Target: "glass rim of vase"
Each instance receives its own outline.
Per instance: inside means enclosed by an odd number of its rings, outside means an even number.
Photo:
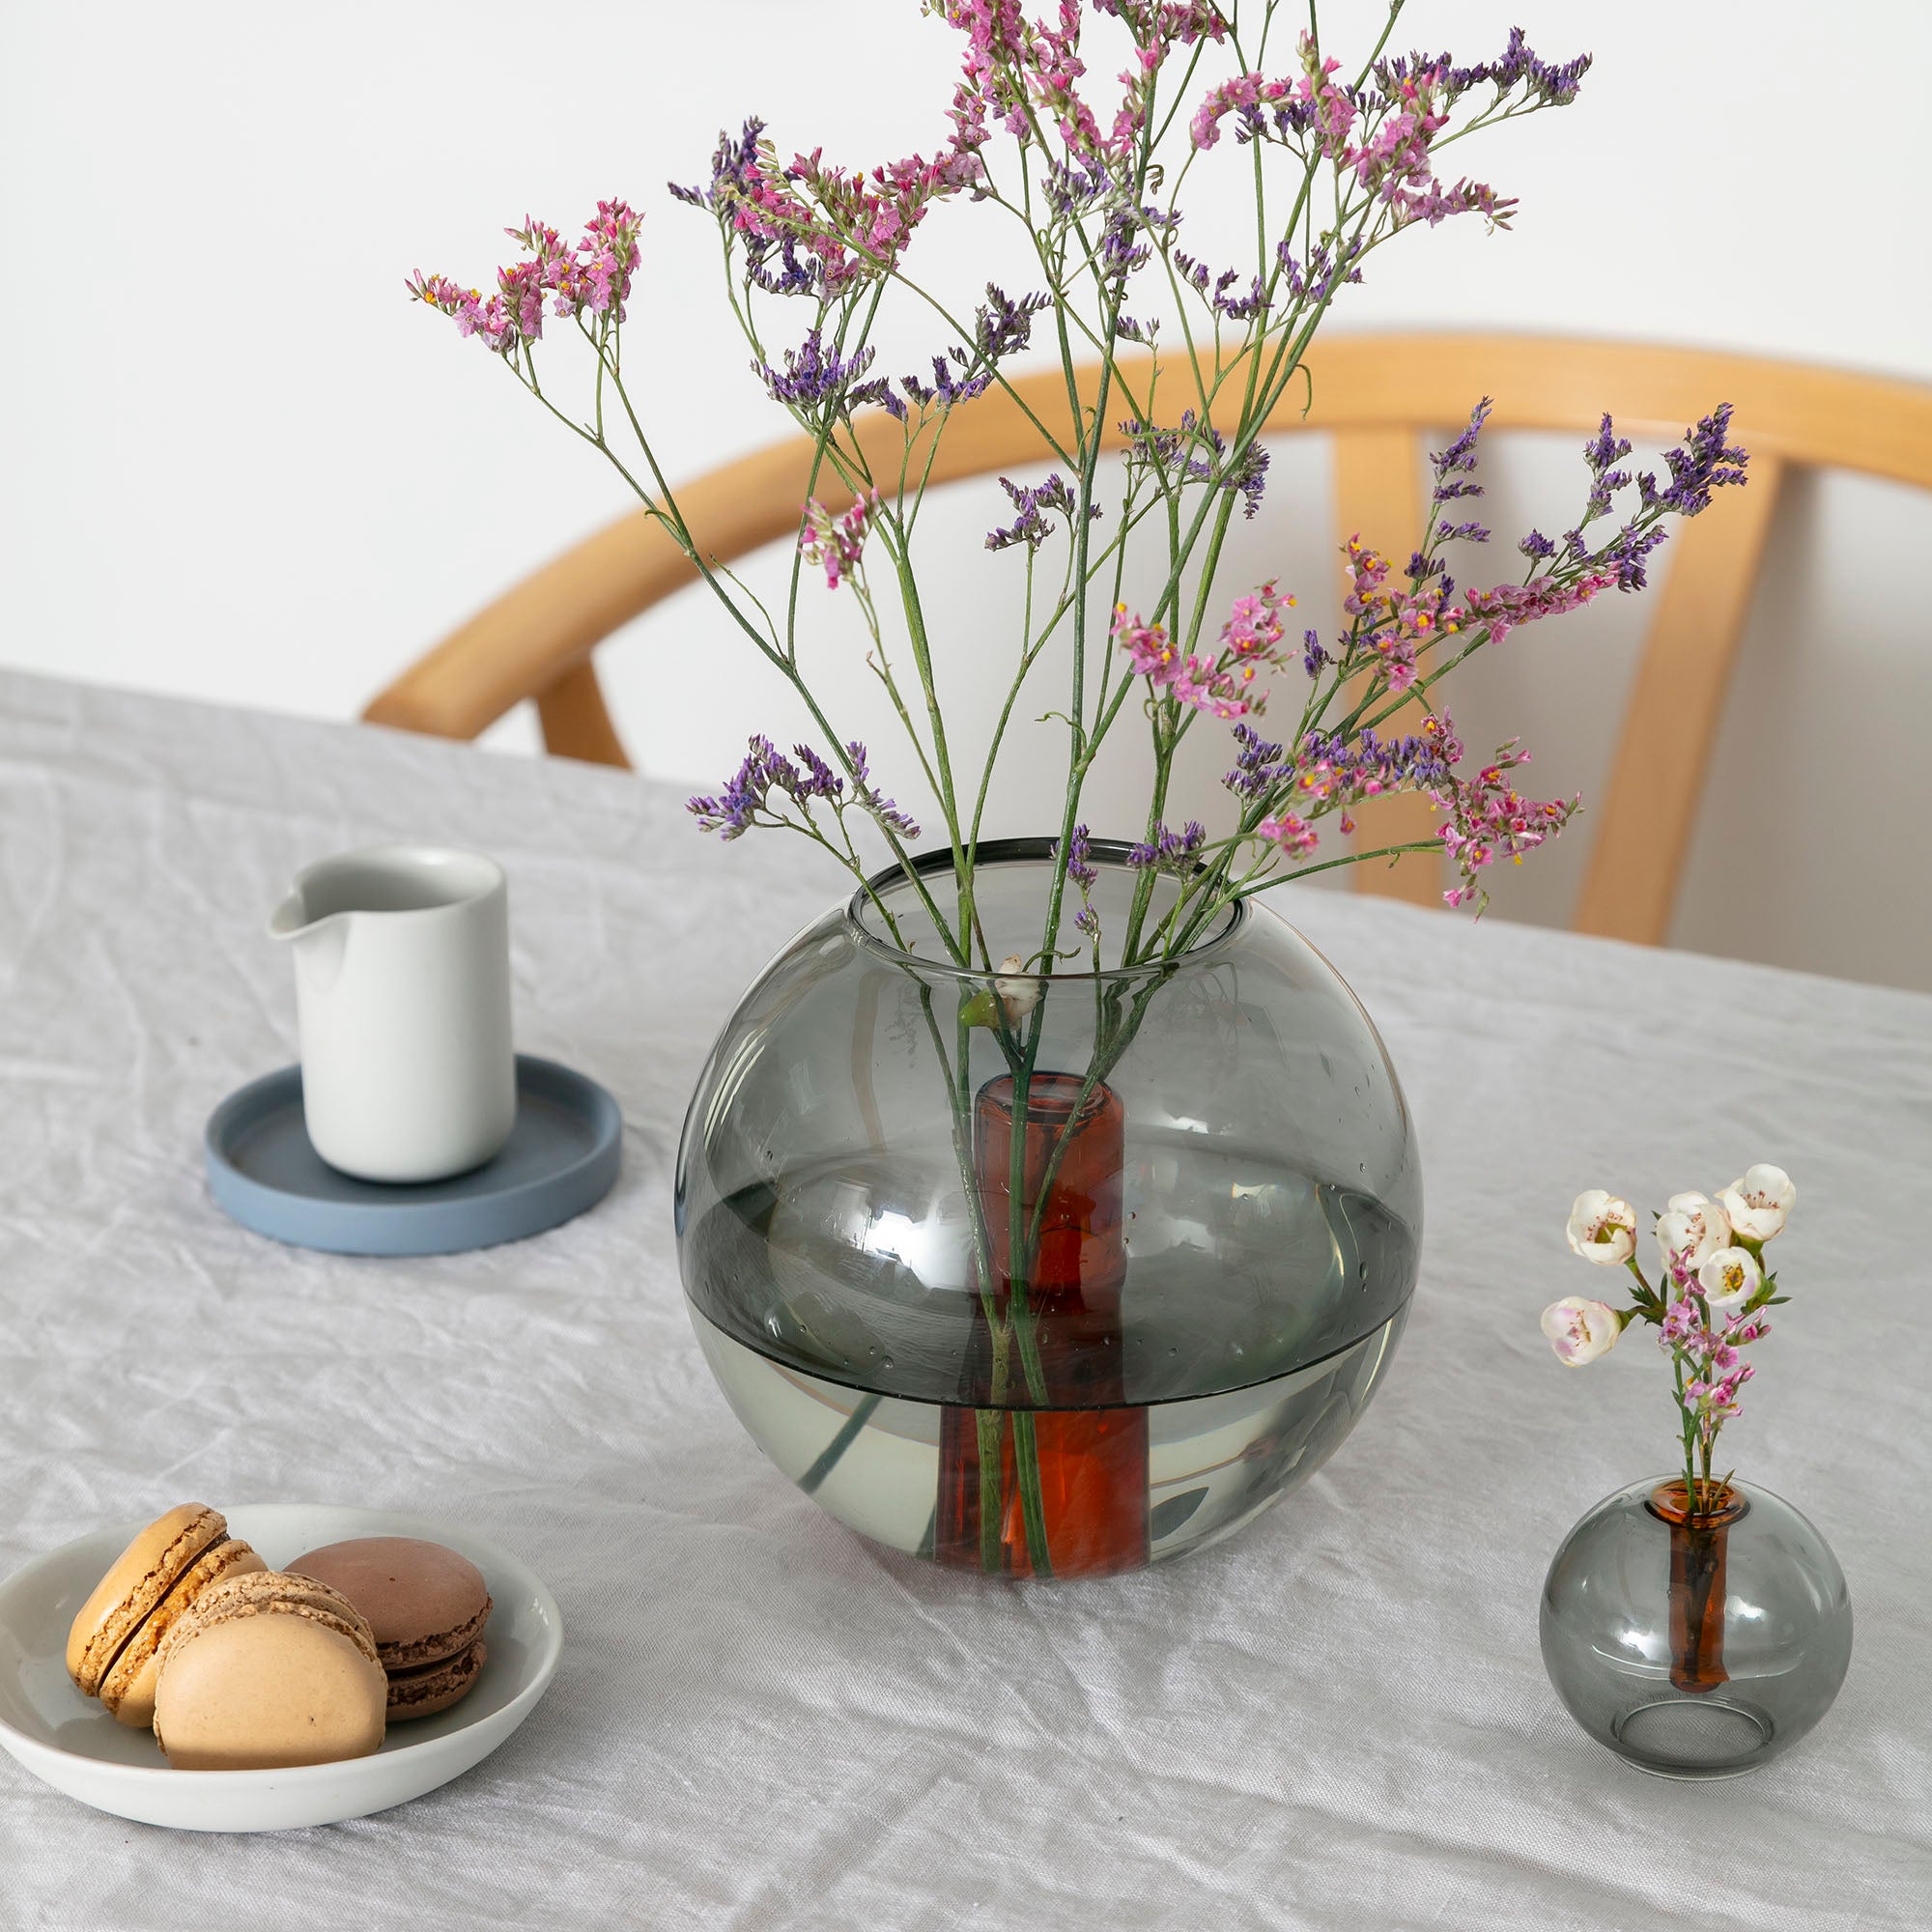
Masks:
[[[1183,951],[1131,965],[1066,971],[1028,966],[1023,975],[960,965],[954,961],[907,950],[876,931],[867,921],[875,895],[910,891],[906,867],[895,863],[869,875],[845,905],[845,922],[849,932],[864,949],[895,964],[976,984],[985,984],[998,978],[1024,978],[1048,985],[1140,980],[1183,966],[1193,966],[1225,949],[1247,925],[1253,914],[1245,900],[1236,899],[1216,914],[1211,930]],[[976,874],[988,867],[1052,863],[1059,840],[1042,836],[982,839],[971,847]],[[1092,863],[1129,871],[1128,855],[1134,848],[1122,839],[1090,838],[1087,852]],[[910,869],[921,879],[955,870],[953,851],[945,845],[910,857]]]

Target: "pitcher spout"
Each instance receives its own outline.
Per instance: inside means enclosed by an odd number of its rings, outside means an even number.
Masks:
[[[267,929],[270,937],[280,941],[294,940],[322,922],[309,920],[302,890],[298,886],[292,889],[271,913]]]

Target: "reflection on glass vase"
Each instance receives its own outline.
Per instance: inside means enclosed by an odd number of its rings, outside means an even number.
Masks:
[[[1648,1479],[1598,1503],[1573,1529],[1549,1565],[1539,1623],[1545,1666],[1566,1707],[1588,1733],[1637,1769],[1686,1780],[1728,1776],[1754,1770],[1789,1747],[1825,1715],[1844,1680],[1851,1653],[1852,1618],[1845,1578],[1829,1546],[1811,1523],[1782,1498],[1735,1479],[1701,1491],[1695,1510],[1683,1477]]]
[[[677,1171],[680,1259],[696,1330],[727,1400],[774,1463],[836,1517],[890,1547],[985,1575],[1068,1578],[1132,1571],[1231,1535],[1314,1471],[1354,1424],[1392,1355],[1414,1282],[1422,1206],[1410,1121],[1379,1037],[1332,968],[1278,918],[1236,904],[1186,949],[1144,966],[1013,976],[1003,963],[1038,931],[1048,872],[1045,841],[1014,841],[979,852],[974,916],[998,974],[960,971],[919,938],[920,900],[901,873],[886,875],[802,933],[753,985],[714,1047],[688,1117]],[[1097,843],[1094,902],[1103,932],[1128,928],[1145,880]],[[944,900],[946,854],[918,862]]]

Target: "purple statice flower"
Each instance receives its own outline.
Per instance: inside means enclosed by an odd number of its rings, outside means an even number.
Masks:
[[[1726,403],[1687,432],[1685,443],[1666,452],[1664,460],[1671,480],[1661,489],[1653,472],[1646,472],[1637,479],[1644,509],[1658,509],[1693,517],[1709,506],[1715,489],[1746,483],[1745,467],[1749,459],[1745,448],[1726,445],[1733,405]]]
[[[1277,259],[1282,271],[1283,286],[1292,299],[1321,305],[1344,284],[1360,283],[1363,278],[1358,260],[1364,244],[1352,240],[1344,243],[1338,254],[1326,240],[1320,243],[1303,264],[1295,255],[1286,239],[1277,244]]]
[[[698,817],[702,830],[717,831],[729,841],[756,825],[783,825],[792,823],[772,800],[774,794],[792,801],[809,814],[810,802],[818,799],[836,805],[845,786],[823,758],[803,744],[793,747],[800,765],[781,755],[767,737],[753,736],[749,742],[747,758],[718,796],[697,795],[687,801],[687,810]]]
[[[1322,669],[1332,661],[1329,654],[1321,641],[1318,631],[1312,628],[1304,632],[1303,665],[1307,674],[1312,678],[1318,677]]]
[[[1126,856],[1127,865],[1137,869],[1184,873],[1193,869],[1197,854],[1206,840],[1206,828],[1198,821],[1190,820],[1179,833],[1162,824],[1158,825],[1153,838],[1131,846]]]
[[[854,802],[866,810],[888,832],[909,839],[921,838],[921,828],[914,819],[892,799],[884,796],[871,781],[867,748],[862,741],[848,742],[845,748],[852,774],[852,794]]]
[[[1489,541],[1492,535],[1489,528],[1471,520],[1452,526],[1446,519],[1438,523],[1435,533],[1435,541],[1439,543],[1461,540],[1482,543]]]
[[[904,396],[923,410],[935,404],[946,410],[982,394],[991,384],[1000,361],[1029,346],[1034,317],[1052,304],[1048,295],[1034,294],[1012,300],[995,283],[986,283],[987,301],[977,308],[973,346],[956,346],[932,359],[933,381],[929,385],[913,374],[901,378],[898,385]],[[878,400],[904,420],[906,405],[886,392],[882,383],[875,397],[869,384],[863,394],[866,400]]]
[[[1433,475],[1432,506],[1439,506],[1452,500],[1484,495],[1483,486],[1467,480],[1478,468],[1477,446],[1482,430],[1493,409],[1492,400],[1485,396],[1472,411],[1467,425],[1446,448],[1430,456]]]
[[[1119,295],[1128,279],[1151,259],[1153,242],[1179,218],[1153,205],[1136,207],[1129,204],[1114,206],[1107,213],[1095,252],[1097,270]]]
[[[867,345],[849,358],[840,358],[836,345],[825,345],[821,328],[813,327],[799,349],[784,351],[782,372],[756,360],[752,365],[775,400],[807,412],[833,415],[848,414],[855,401],[854,386],[874,358],[874,350]]]
[[[671,196],[683,203],[716,212],[729,212],[734,202],[749,196],[757,184],[760,140],[766,125],[759,117],[747,118],[740,135],[734,139],[727,130],[721,132],[712,158],[710,183],[703,187],[668,184]]]
[[[1636,519],[1623,527],[1615,537],[1598,553],[1594,560],[1601,567],[1610,569],[1614,574],[1619,591],[1642,590],[1647,582],[1646,559],[1667,538],[1667,532],[1660,525],[1644,528]]]
[[[1251,440],[1238,462],[1231,467],[1223,480],[1221,488],[1239,493],[1243,499],[1243,518],[1251,521],[1258,512],[1264,493],[1270,453],[1257,440]]]
[[[942,409],[948,409],[981,395],[992,384],[993,373],[989,367],[971,373],[971,356],[963,350],[955,348],[948,355],[932,357],[933,382],[929,387],[913,375],[901,377],[899,385],[906,397],[922,409],[937,404]]]
[[[1036,488],[1026,488],[1002,475],[998,480],[1019,514],[1011,525],[992,530],[986,535],[985,546],[989,551],[999,551],[1019,543],[1035,549],[1051,533],[1048,513],[1059,513],[1070,523],[1078,507],[1072,489],[1057,471]],[[1089,519],[1098,519],[1103,512],[1097,504],[1089,507]]]
[[[801,251],[797,235],[789,229],[775,233],[754,227],[739,232],[736,211],[754,202],[760,185],[761,168],[771,160],[763,149],[764,122],[754,116],[747,120],[738,138],[722,131],[712,158],[711,182],[702,187],[668,184],[671,196],[683,203],[711,211],[743,242],[747,279],[768,293],[783,295],[817,295],[823,291],[823,265]]]
[[[1209,482],[1231,493],[1238,492],[1244,499],[1244,516],[1252,519],[1260,506],[1269,464],[1268,452],[1257,441],[1251,441],[1236,463],[1225,464],[1227,442],[1218,431],[1200,425],[1192,409],[1183,412],[1179,428],[1168,429],[1143,424],[1136,419],[1124,419],[1118,425],[1128,445],[1128,462],[1139,462],[1180,482]]]
[[[1078,888],[1083,906],[1074,919],[1075,927],[1096,943],[1101,933],[1099,919],[1091,902],[1091,893],[1098,878],[1098,871],[1092,859],[1089,828],[1084,823],[1074,826],[1067,844],[1066,875]],[[1058,857],[1059,846],[1056,840],[1053,856]]]
[[[1232,732],[1239,749],[1234,769],[1224,776],[1222,783],[1236,795],[1252,801],[1266,795],[1292,774],[1294,761],[1283,759],[1284,746],[1264,739],[1254,727],[1236,722]]]
[[[1016,301],[1009,299],[995,283],[986,283],[987,301],[976,310],[975,345],[980,358],[990,366],[1029,346],[1034,317],[1052,307],[1051,297],[1042,293],[1025,295]]]
[[[1238,271],[1229,268],[1215,277],[1208,265],[1184,252],[1177,251],[1173,259],[1182,280],[1196,293],[1211,311],[1230,320],[1245,322],[1266,312],[1269,302],[1260,276],[1251,277],[1249,290],[1243,294],[1231,294],[1240,280]]]
[[[1504,95],[1521,86],[1526,98],[1543,106],[1564,106],[1575,100],[1583,75],[1593,63],[1587,52],[1562,64],[1545,63],[1528,47],[1522,28],[1512,28],[1504,53],[1492,61],[1461,70],[1447,64],[1447,56],[1442,57],[1444,90],[1452,100],[1474,86],[1489,82]]]
[[[1632,451],[1630,440],[1616,436],[1610,414],[1606,412],[1602,418],[1600,432],[1584,448],[1584,457],[1591,473],[1592,482],[1578,528],[1608,513],[1615,494],[1629,485],[1633,478],[1628,471],[1616,469],[1615,465]]]
[[[1058,223],[1070,223],[1098,207],[1117,191],[1111,175],[1104,165],[1048,162],[1044,178],[1043,195],[1047,208]]]
[[[1556,555],[1558,545],[1533,528],[1519,544],[1518,549],[1522,554],[1534,560],[1546,560]]]
[[[1097,881],[1098,873],[1092,861],[1089,828],[1084,824],[1074,826],[1068,844],[1066,871],[1069,878],[1084,891],[1090,891]],[[1058,857],[1058,842],[1056,841],[1054,856]]]

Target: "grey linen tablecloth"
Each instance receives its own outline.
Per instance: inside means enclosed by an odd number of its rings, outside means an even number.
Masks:
[[[1289,903],[1378,1019],[1420,1122],[1430,1220],[1415,1311],[1385,1389],[1328,1469],[1234,1544],[1161,1573],[1085,1586],[988,1586],[875,1551],[840,1529],[767,1466],[711,1384],[681,1307],[670,1223],[671,1164],[684,1102],[712,1035],[760,962],[840,887],[781,840],[704,841],[668,788],[587,768],[0,676],[0,1572],[90,1528],[185,1499],[354,1501],[442,1516],[514,1548],[554,1589],[568,1643],[552,1693],[509,1745],[454,1785],[386,1816],[284,1836],[209,1840],[96,1815],[0,1758],[0,1926],[506,1926],[1401,1928],[1915,1928],[1932,1923],[1932,1398],[1927,1398],[1927,1183],[1932,1157],[1932,1000],[1308,892]],[[1579,1376],[1557,1367],[1535,1326],[1545,1301],[1601,1285],[1561,1240],[1571,1195],[1598,1183],[1649,1206],[1679,1186],[1721,1184],[1758,1157],[1788,1166],[1802,1193],[1779,1257],[1798,1291],[1729,1436],[1739,1464],[1825,1527],[1851,1580],[1858,1648],[1836,1709],[1792,1755],[1749,1780],[1690,1788],[1634,1775],[1573,1727],[1541,1671],[1536,1599],[1550,1551],[1586,1505],[1671,1460],[1664,1378],[1639,1346]],[[625,1175],[600,1208],[542,1239],[454,1259],[359,1262],[281,1248],[226,1222],[200,1174],[200,1128],[223,1094],[295,1056],[289,962],[261,927],[295,867],[330,849],[403,835],[491,850],[511,874],[519,1042],[597,1075],[625,1110]],[[1738,854],[1739,892],[1778,890],[1775,853]]]

